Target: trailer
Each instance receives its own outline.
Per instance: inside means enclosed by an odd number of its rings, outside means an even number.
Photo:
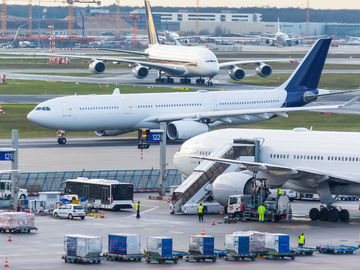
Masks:
[[[198,262],[203,261],[209,260],[213,262],[216,262],[216,258],[217,260],[215,253],[214,255],[210,255],[194,254],[190,254],[190,253],[185,256],[185,261],[189,262],[192,261]]]
[[[359,248],[354,246],[338,245],[320,245],[315,248],[320,252],[318,253],[327,254],[352,254]]]
[[[145,253],[145,261],[148,263],[153,263],[155,262],[161,264],[166,262],[167,261],[171,261],[175,264],[177,264],[179,259],[179,257],[173,254],[174,255],[166,257],[162,256],[156,256],[149,254],[146,250]]]
[[[104,256],[105,256],[107,260],[112,261],[141,261],[143,257],[144,259],[145,257],[145,255],[143,254],[135,254],[123,255],[115,254],[105,253]]]
[[[0,228],[0,232],[3,233],[29,233],[33,230],[38,230],[38,228],[36,227],[16,227],[14,228]]]
[[[244,254],[230,253],[229,253],[225,255],[225,260],[232,261],[240,261],[241,258],[241,260],[250,259],[251,261],[255,261],[256,257],[256,255],[252,253],[246,254],[248,255]]]
[[[63,255],[62,258],[66,263],[81,264],[100,264],[101,261],[106,259],[105,258],[104,256],[87,257],[77,256],[73,256]]]
[[[290,258],[291,260],[295,260],[295,254],[290,252],[291,253],[277,253],[267,252],[263,255],[262,256],[263,258],[273,260],[277,260],[281,259]]]
[[[315,248],[305,247],[292,247],[291,249],[290,247],[290,252],[295,254],[295,256],[312,256],[315,250]]]

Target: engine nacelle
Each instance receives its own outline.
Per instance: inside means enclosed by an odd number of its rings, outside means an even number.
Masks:
[[[317,96],[314,92],[310,91],[306,91],[303,96],[303,99],[305,103],[309,103],[314,101],[317,100]]]
[[[148,68],[144,66],[140,65],[136,65],[132,70],[133,75],[137,78],[139,79],[143,79],[147,77],[149,72]]]
[[[229,69],[229,74],[230,78],[234,80],[239,81],[243,79],[244,79],[245,75],[245,71],[243,69],[236,67],[235,67],[230,70]]]
[[[97,130],[96,129],[95,134],[100,137],[103,136],[115,136],[123,134],[124,132],[123,130],[119,130],[115,129],[116,130]]]
[[[270,45],[271,41],[269,39],[265,39],[265,43],[266,45]]]
[[[91,62],[89,66],[89,70],[94,73],[96,74],[100,74],[104,72],[106,68],[105,63],[101,61],[95,60],[96,61]]]
[[[224,206],[227,206],[229,196],[234,195],[250,194],[253,193],[253,173],[249,171],[244,171],[240,172],[235,172],[225,173],[217,177],[213,183],[212,187],[214,198],[217,202]]]
[[[296,40],[298,39],[294,40],[294,44],[297,45],[301,44],[300,43],[300,40]]]
[[[204,133],[209,131],[209,126],[206,124],[194,121],[189,121],[182,120],[178,121],[175,121],[168,124],[167,129],[167,137],[171,140],[186,140],[197,135]]]
[[[271,76],[270,75],[272,74],[272,70],[271,66],[261,63],[263,64],[258,65],[256,69],[256,72],[258,76],[266,78],[265,77]]]

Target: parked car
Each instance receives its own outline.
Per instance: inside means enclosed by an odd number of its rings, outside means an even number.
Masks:
[[[84,207],[80,205],[74,204],[65,204],[67,205],[62,205],[61,207],[54,210],[53,215],[56,218],[67,218],[72,219],[76,217],[78,217],[82,219],[84,219],[86,215]]]

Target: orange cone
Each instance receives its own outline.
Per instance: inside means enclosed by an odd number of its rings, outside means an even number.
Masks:
[[[220,213],[221,217],[223,214],[223,210],[221,210]]]
[[[104,218],[104,212],[102,210],[101,213],[100,218]]]
[[[212,221],[211,225],[214,226],[215,226],[215,220],[213,218]]]
[[[167,198],[167,203],[170,203],[170,197]]]
[[[8,258],[6,256],[4,267],[9,267],[8,260]]]
[[[205,235],[204,227],[202,227],[201,231],[201,235]]]
[[[9,233],[8,242],[12,242],[11,235],[11,233]]]

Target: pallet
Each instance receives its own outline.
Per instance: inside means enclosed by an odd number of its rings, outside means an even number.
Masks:
[[[64,259],[66,263],[81,264],[100,264],[101,261],[105,259],[106,258],[102,256],[94,257],[89,257],[71,256],[64,255],[63,254],[62,259]]]
[[[0,232],[3,233],[29,233],[33,230],[38,230],[38,228],[36,227],[20,227],[18,228],[0,228]]]
[[[315,250],[315,248],[301,247],[297,247],[293,248],[290,248],[290,253],[294,253],[296,257],[297,256],[312,256]]]
[[[111,254],[107,253],[103,256],[105,256],[107,260],[112,261],[140,261],[146,256],[143,254],[135,254],[127,255]]]
[[[190,261],[200,262],[201,261],[211,260],[212,262],[216,262],[217,257],[216,257],[215,253],[214,255],[209,255],[193,254],[189,254],[185,256],[185,261],[189,262]]]
[[[316,249],[320,252],[318,253],[327,254],[353,254],[358,248],[359,247],[351,246],[339,245],[339,246],[321,245],[316,247]]]

